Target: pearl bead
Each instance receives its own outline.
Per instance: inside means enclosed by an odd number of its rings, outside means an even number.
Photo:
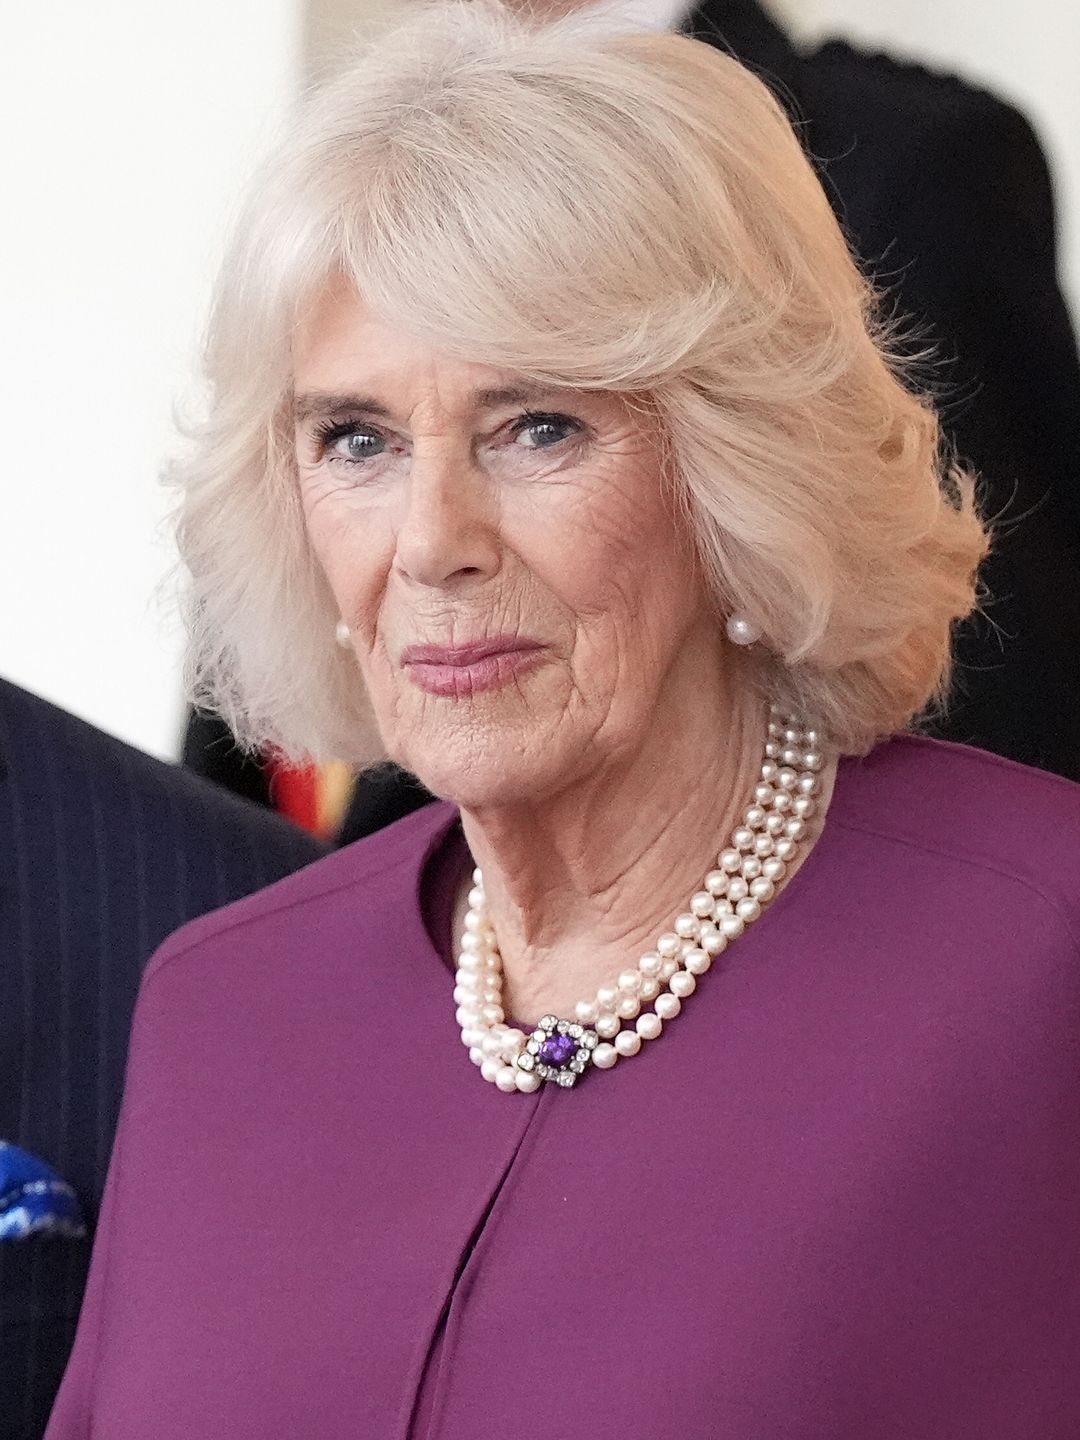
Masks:
[[[649,952],[641,957],[638,963],[638,968],[645,977],[653,977],[659,974],[662,962],[659,955],[654,952]]]
[[[508,1063],[514,1061],[523,1050],[526,1043],[526,1037],[523,1032],[515,1028],[510,1028],[504,1033],[501,1054]]]
[[[534,1093],[542,1083],[540,1076],[534,1072],[524,1071],[515,1067],[514,1078],[516,1089],[522,1093]],[[594,1053],[594,1064],[595,1062],[595,1051]]]
[[[823,767],[824,763],[824,757],[820,752],[809,750],[802,755],[802,764],[805,769],[812,772],[820,771]]]
[[[658,1038],[662,1031],[663,1023],[659,1016],[652,1012],[647,1012],[639,1016],[636,1022],[636,1032],[643,1040],[652,1040]]]
[[[620,1056],[629,1057],[638,1053],[642,1044],[641,1036],[634,1030],[622,1030],[615,1038],[614,1047]]]
[[[484,1005],[481,1011],[481,1018],[485,1024],[490,1026],[501,1023],[505,1021],[505,1016],[502,1008],[498,1005],[493,1003],[489,1003]]]
[[[483,1078],[487,1081],[494,1083],[496,1079],[498,1072],[506,1068],[500,1061],[494,1058],[485,1058],[480,1067]]]
[[[758,837],[755,843],[754,852],[755,856],[760,860],[767,858],[773,853],[773,840],[770,835],[766,834]],[[746,871],[744,866],[743,872],[745,876]]]
[[[470,1048],[480,1048],[486,1031],[483,1027],[466,1027],[462,1029],[462,1039],[464,1044]]]
[[[734,831],[732,836],[733,844],[741,853],[752,849],[755,837],[752,831],[747,827],[743,826],[738,828]]]
[[[460,1006],[464,1004],[473,998],[473,993],[459,984],[454,986],[453,995],[455,1005]]]
[[[820,789],[820,782],[818,776],[811,774],[804,774],[799,779],[796,787],[799,793],[804,795],[811,796],[817,795]]]
[[[798,779],[798,774],[793,768],[783,767],[779,772],[777,779],[777,784],[779,788],[786,790],[791,790],[796,786]]]
[[[684,958],[684,967],[687,972],[694,975],[700,975],[706,973],[711,964],[711,956],[705,950],[696,950]]]
[[[782,791],[777,793],[773,806],[774,812],[782,814],[790,810],[793,802],[791,794]]]
[[[486,929],[486,923],[484,919],[474,911],[470,911],[465,918],[465,929],[475,935],[479,935]]]
[[[694,975],[685,971],[680,971],[677,975],[673,976],[670,982],[670,993],[681,1000],[693,994],[697,983]]]
[[[726,621],[726,632],[729,639],[736,645],[747,646],[754,644],[761,639],[761,629],[747,617],[740,614],[732,614]]]
[[[750,828],[757,830],[763,828],[767,815],[765,809],[760,806],[755,804],[748,809],[744,818],[746,825]]]
[[[777,885],[783,879],[786,872],[786,866],[782,860],[777,857],[773,857],[764,861],[762,867],[762,875]]]
[[[463,949],[458,962],[458,970],[467,974],[479,974],[485,967],[485,957],[477,949],[469,950]],[[463,945],[469,940],[477,941],[477,937],[473,935],[465,935],[463,939]]]
[[[661,988],[660,983],[658,979],[649,977],[644,980],[642,984],[640,999],[644,1003],[651,1003],[659,995]]]
[[[738,872],[742,862],[742,857],[738,849],[726,849],[720,853],[718,862],[721,871],[731,874]]]
[[[498,1089],[505,1093],[515,1092],[518,1088],[516,1080],[515,1068],[503,1064],[495,1076],[495,1083]]]
[[[592,1064],[602,1070],[613,1068],[618,1058],[618,1052],[613,1045],[606,1043],[599,1043],[592,1052]]]
[[[681,1008],[681,1002],[675,992],[663,994],[657,997],[654,1008],[656,1014],[660,1016],[662,1021],[669,1021],[677,1017]]]
[[[751,881],[759,876],[761,872],[761,860],[756,853],[745,858],[740,872],[744,881]],[[771,849],[772,843],[770,839],[768,843]]]
[[[795,854],[797,849],[796,843],[792,840],[786,837],[777,840],[775,846],[775,853],[778,858],[785,862],[789,861]]]
[[[482,887],[483,883],[482,870],[478,867],[473,870],[472,881],[475,886]]]
[[[722,896],[726,891],[729,876],[720,870],[714,870],[707,875],[705,881],[706,888],[712,896],[717,897]]]
[[[640,1001],[636,995],[623,994],[616,1003],[616,1014],[620,1019],[627,1020],[633,1019],[639,1014],[641,1006]]]
[[[786,821],[785,826],[785,833],[791,839],[798,842],[805,838],[807,828],[804,820],[796,816]]]
[[[470,890],[468,897],[468,905],[475,910],[483,910],[485,903],[485,896],[482,888],[477,886]]]
[[[769,761],[775,761],[780,754],[781,748],[774,740],[770,739],[765,746],[765,755]],[[764,764],[762,768],[764,772]],[[768,779],[768,776],[763,777]]]
[[[771,784],[763,782],[756,785],[754,794],[756,807],[769,807],[774,803],[776,792]]]
[[[728,888],[728,899],[734,902],[738,902],[747,896],[749,892],[749,886],[747,881],[740,876],[732,879]]]
[[[465,954],[475,954],[483,949],[483,943],[481,939],[477,934],[468,931],[461,936],[460,947],[461,951]]]
[[[640,971],[636,969],[632,970],[624,970],[619,976],[617,983],[618,989],[631,995],[637,995],[640,991],[642,976]]]
[[[680,937],[673,933],[667,933],[660,936],[657,945],[657,952],[662,960],[678,956],[680,952]]]
[[[768,818],[766,825],[766,834],[774,838],[783,832],[785,821],[783,815],[779,813],[773,813]]]
[[[801,739],[801,731],[789,725],[784,729],[783,738],[786,744],[791,746],[798,745]]]
[[[739,901],[736,907],[736,916],[742,919],[745,924],[753,923],[760,917],[761,909],[758,899],[748,896]]]
[[[790,769],[796,768],[800,763],[801,758],[798,750],[789,742],[781,753],[781,762],[783,767]]]
[[[744,921],[738,914],[721,916],[721,931],[727,941],[739,938],[744,930]]]
[[[610,985],[604,985],[598,990],[596,996],[596,1000],[600,1010],[612,1010],[618,998],[618,991],[617,987]]]
[[[711,917],[713,913],[714,896],[707,891],[699,891],[694,894],[691,900],[691,909],[695,917],[703,919]]]
[[[497,1058],[501,1057],[505,1030],[494,1028],[486,1032],[480,1046],[486,1058]]]
[[[480,1019],[480,1013],[476,1006],[458,1006],[455,1015],[456,1022],[462,1030],[474,1027]]]
[[[579,1001],[575,1007],[575,1018],[579,1024],[592,1026],[598,1018],[598,1008],[595,1002]]]
[[[593,1027],[598,1035],[603,1039],[610,1039],[619,1033],[620,1027],[620,1020],[615,1015],[601,1015]]]
[[[469,1059],[477,1066],[482,1065],[485,1058],[482,1049],[478,1046],[471,1046],[469,1049]]]
[[[713,929],[706,933],[704,931],[701,937],[701,948],[709,955],[714,957],[722,952],[726,947],[726,938],[722,930]]]
[[[662,963],[659,979],[664,982],[668,981],[673,974],[679,969],[679,961],[675,958],[665,959]]]
[[[750,888],[750,895],[762,905],[767,904],[775,895],[775,886],[771,880],[762,876],[752,881]]]
[[[818,746],[820,738],[819,732],[815,729],[806,729],[803,733],[803,739],[807,746],[812,749]]]
[[[675,922],[675,931],[683,940],[696,938],[700,928],[700,920],[693,914],[688,912],[678,916]]]
[[[816,807],[814,800],[805,796],[799,796],[793,801],[792,808],[793,813],[797,818],[808,819],[815,813]]]

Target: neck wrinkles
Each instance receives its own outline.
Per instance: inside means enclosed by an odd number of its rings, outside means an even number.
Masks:
[[[768,719],[766,704],[747,687],[734,685],[727,694],[709,695],[708,688],[668,703],[638,752],[620,765],[610,765],[539,804],[463,813],[463,825],[473,856],[484,871],[488,903],[504,964],[504,1010],[525,1021],[549,1010],[568,1015],[576,1002],[633,965],[682,911],[744,811],[757,777]]]

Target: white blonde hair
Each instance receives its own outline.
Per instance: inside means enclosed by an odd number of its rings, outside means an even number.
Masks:
[[[195,700],[220,711],[242,742],[299,757],[372,758],[370,716],[355,658],[335,645],[336,608],[304,535],[293,453],[290,334],[325,281],[343,273],[377,313],[453,355],[561,386],[615,390],[655,409],[670,475],[681,496],[720,617],[738,609],[763,630],[755,680],[777,700],[825,728],[839,748],[856,753],[904,726],[940,692],[948,672],[951,624],[974,607],[974,574],[986,548],[967,475],[943,464],[934,410],[898,378],[868,284],[853,261],[823,191],[784,114],[765,86],[733,59],[700,42],[676,35],[610,35],[575,17],[538,28],[489,0],[422,7],[364,49],[342,74],[309,96],[253,187],[219,280],[205,360],[210,405],[173,477],[180,488],[179,538],[190,578],[191,680]]]

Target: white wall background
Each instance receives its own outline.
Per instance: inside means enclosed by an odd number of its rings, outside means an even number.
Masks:
[[[188,385],[209,287],[232,199],[309,57],[327,63],[343,34],[366,27],[402,0],[194,0],[168,5],[135,0],[25,0],[3,6],[0,36],[0,432],[4,439],[0,486],[0,672],[154,753],[175,755],[180,721],[180,636],[154,597],[172,558],[161,531],[167,501],[155,479],[172,440],[171,406]],[[1033,117],[1051,154],[1063,223],[1063,258],[1074,301],[1080,300],[1080,89],[1072,75],[1080,55],[1080,0],[772,0],[774,10],[802,37],[837,32],[959,70],[1018,101]]]
[[[156,476],[172,439],[171,406],[189,381],[210,282],[231,200],[283,98],[292,94],[300,61],[296,0],[189,0],[173,5],[134,0],[32,0],[0,8],[0,196],[0,432],[3,436],[0,518],[0,672],[146,749],[173,757],[180,723],[180,636],[153,595],[172,560],[161,531],[166,501]]]

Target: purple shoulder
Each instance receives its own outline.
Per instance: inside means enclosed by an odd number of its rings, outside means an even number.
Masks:
[[[827,823],[895,840],[938,856],[993,870],[1056,898],[1080,920],[1080,784],[974,748],[922,737],[900,736],[882,744],[865,757],[843,760]]]

